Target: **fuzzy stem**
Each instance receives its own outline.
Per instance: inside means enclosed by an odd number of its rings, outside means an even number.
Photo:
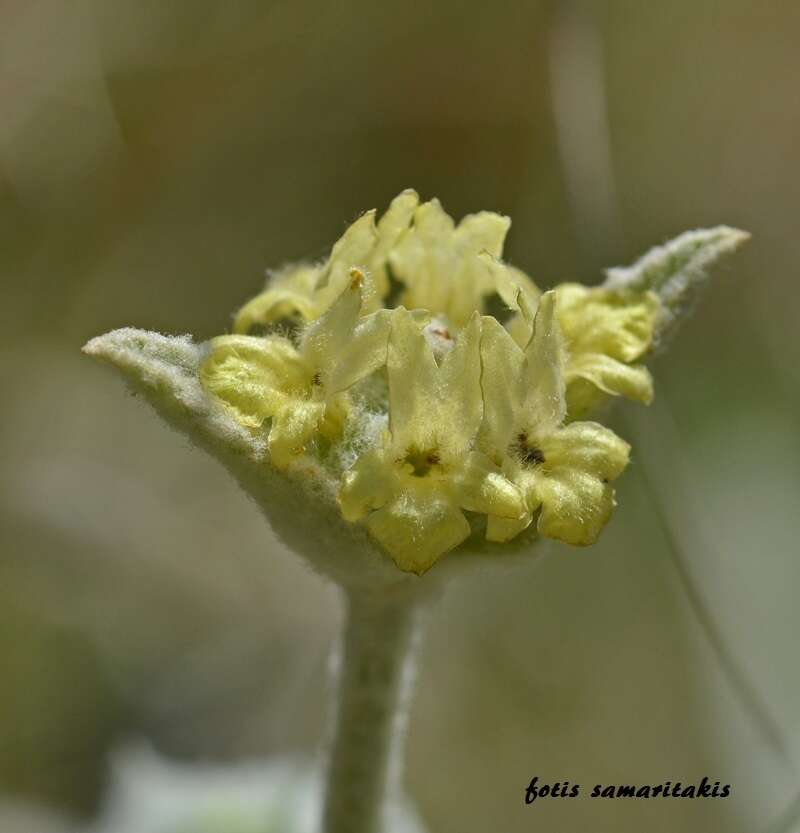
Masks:
[[[405,594],[364,597],[356,593],[346,593],[346,617],[338,673],[338,696],[332,749],[329,761],[322,827],[323,833],[377,833],[381,831],[386,800],[398,786],[406,714],[410,696],[417,601]]]

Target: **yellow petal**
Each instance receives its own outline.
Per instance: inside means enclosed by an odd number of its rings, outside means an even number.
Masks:
[[[389,260],[394,274],[405,284],[406,288],[401,298],[402,303],[410,308],[423,308],[435,313],[443,313],[449,302],[452,283],[446,273],[448,254],[446,247],[451,237],[454,226],[452,219],[444,212],[437,199],[422,204],[415,210],[413,227],[400,241],[391,253]]]
[[[344,518],[350,522],[358,521],[371,510],[378,509],[391,499],[397,484],[397,478],[391,456],[382,451],[372,450],[361,455],[352,467],[343,475],[342,482],[337,498]]]
[[[308,326],[303,335],[299,350],[303,358],[314,371],[321,371],[327,376],[337,364],[339,355],[346,347],[358,322],[363,300],[363,273],[354,269],[354,274],[327,311]]]
[[[386,266],[391,251],[408,229],[419,202],[418,194],[411,189],[407,189],[393,199],[389,207],[377,223],[377,240],[370,257],[369,266],[375,283],[376,289],[381,298],[385,298],[390,289]]]
[[[235,333],[246,334],[255,325],[266,325],[287,317],[298,316],[307,321],[316,317],[320,311],[316,293],[316,287],[320,273],[318,267],[307,265],[300,265],[291,267],[271,277],[265,290],[245,304],[236,314],[233,327]]]
[[[475,254],[485,252],[494,258],[499,258],[502,253],[504,241],[511,224],[510,218],[488,211],[484,211],[465,216],[460,222],[453,235],[455,245]]]
[[[437,367],[432,350],[413,315],[403,308],[393,310],[387,362],[389,382],[389,416],[393,445],[400,453],[412,449],[440,452],[446,455],[458,456],[469,446],[476,435],[482,417],[482,402],[480,384],[480,318],[476,315],[459,335],[454,346],[445,357],[441,367]]]
[[[479,256],[486,265],[492,280],[493,289],[500,297],[503,303],[515,314],[504,324],[517,345],[524,350],[530,341],[533,325],[533,315],[529,314],[536,309],[541,292],[532,280],[522,271],[484,253]]]
[[[386,363],[392,314],[390,310],[380,310],[362,318],[353,331],[349,340],[338,353],[337,360],[330,376],[331,391],[341,391],[348,388]]]
[[[438,199],[433,199],[418,206],[414,216],[414,233],[420,240],[433,246],[437,246],[453,232],[455,227],[453,219],[445,212]]]
[[[323,269],[320,282],[327,305],[331,304],[351,282],[350,271],[354,266],[365,273],[364,298],[365,308],[370,310],[380,306],[380,295],[369,272],[370,259],[378,238],[375,222],[375,210],[364,214],[349,227],[333,247],[327,263]]]
[[[452,288],[446,313],[449,320],[457,327],[463,326],[475,312],[483,312],[484,298],[495,290],[494,283],[479,255],[485,252],[497,259],[502,252],[503,243],[510,224],[509,218],[490,212],[481,212],[462,219],[452,236],[452,264],[448,267],[452,282]]]
[[[520,490],[502,475],[502,471],[485,455],[478,452],[472,452],[467,455],[457,481],[457,492],[460,506],[467,510],[517,520],[526,514],[526,506]]]
[[[304,366],[293,345],[286,339],[279,337],[259,338],[239,335],[217,337],[211,341],[209,354],[200,369],[200,380],[204,388],[231,409],[239,422],[250,427],[258,427],[290,398],[301,394],[307,387],[308,381]]]
[[[515,305],[518,312],[509,319],[505,326],[517,344],[524,350],[529,346],[533,333],[533,327],[535,315],[541,294],[527,290],[523,287],[519,287],[516,291]]]
[[[270,430],[268,445],[272,462],[275,467],[281,469],[285,468],[295,459],[304,452],[306,444],[319,425],[325,414],[325,403],[306,400],[293,400],[288,402],[275,413]]]
[[[565,468],[546,477],[541,477],[538,484],[538,494],[541,501],[541,510],[537,527],[540,534],[546,537],[557,539],[573,545],[588,545],[594,543],[609,518],[615,505],[613,487],[586,472]]]
[[[627,363],[632,362],[641,357],[651,345],[660,308],[660,303],[655,293],[630,290],[615,290],[585,287],[578,284],[565,284],[557,287],[559,319],[571,355],[579,357],[586,353],[599,353]]]
[[[567,368],[567,401],[570,418],[581,417],[597,406],[603,398],[603,394],[614,396],[620,395],[649,405],[653,397],[653,381],[649,370],[641,365],[629,365],[607,356],[596,353],[588,353],[570,358]]]
[[[566,391],[567,411],[567,421],[575,419],[584,419],[601,410],[604,404],[608,402],[609,396],[590,381],[581,377],[569,377]]]
[[[446,497],[421,484],[418,488],[405,490],[384,506],[369,515],[366,521],[369,531],[387,550],[401,570],[421,574],[428,570],[443,554],[460,544],[470,533],[469,524],[460,509]]]
[[[299,352],[311,370],[316,385],[327,398],[348,388],[386,363],[391,320],[391,311],[381,310],[364,317],[360,317],[364,274],[355,268],[351,272],[351,281],[327,312],[311,324],[304,333]]]
[[[556,296],[552,290],[541,295],[535,317],[532,337],[525,351],[527,361],[526,374],[527,393],[524,405],[528,428],[534,433],[551,430],[562,423],[566,413],[564,373],[565,357],[560,329],[556,314],[555,302]],[[525,298],[519,297],[524,304]]]
[[[515,431],[519,430],[520,412],[524,398],[523,369],[525,358],[521,349],[517,346],[508,332],[492,316],[485,316],[482,320],[481,353],[482,374],[481,379],[484,404],[484,413],[478,443],[488,454],[502,457],[506,453]]]
[[[513,520],[506,518],[489,515],[487,521],[486,540],[501,543],[506,542],[512,539],[527,528],[531,524],[532,516],[530,513],[525,513],[521,518]]]
[[[509,225],[508,218],[488,212],[467,216],[457,227],[436,199],[419,206],[415,212],[413,226],[402,238],[390,255],[390,261],[394,274],[407,286],[400,300],[409,308],[424,308],[447,319],[448,323],[457,328],[466,325],[473,313],[482,309],[484,296],[494,290],[494,283],[480,254],[485,251],[496,257],[500,255],[504,237]]]
[[[629,458],[630,446],[611,430],[595,422],[574,422],[542,439],[540,444],[545,460],[545,468],[551,471],[566,468],[578,470],[602,480],[612,481],[619,476],[627,465]]]
[[[518,297],[520,292],[525,295],[531,307],[535,308],[541,293],[534,281],[521,270],[506,263],[491,255],[487,250],[479,254],[480,260],[485,264],[490,278],[492,290],[497,293],[508,308],[516,313],[520,312]],[[530,330],[527,337],[519,346],[525,347],[530,337]]]
[[[438,373],[435,409],[432,416],[440,428],[439,434],[442,451],[452,455],[460,455],[469,448],[481,424],[483,405],[481,387],[480,345],[481,317],[475,312],[470,321],[460,332],[453,347],[444,359]]]
[[[518,313],[510,317],[506,323],[505,321],[505,326],[517,345],[524,349],[530,340],[531,334],[531,327],[529,319],[520,313]]]
[[[401,450],[416,447],[420,449],[432,448],[436,443],[437,428],[436,423],[438,370],[432,351],[413,316],[409,311],[401,307],[393,311],[392,316],[387,361],[389,384],[389,424],[394,448]]]

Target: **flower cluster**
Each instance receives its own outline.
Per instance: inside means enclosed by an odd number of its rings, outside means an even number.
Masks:
[[[510,219],[487,211],[468,216],[456,225],[435,199],[421,204],[415,192],[400,193],[377,223],[374,212],[364,214],[346,231],[324,263],[293,266],[273,275],[264,291],[244,306],[235,317],[233,334],[212,339],[199,373],[203,388],[247,430],[265,436],[271,465],[290,476],[327,482],[345,521],[363,525],[403,570],[421,573],[473,534],[504,543],[526,531],[577,545],[593,544],[615,506],[613,482],[626,466],[630,447],[605,426],[583,419],[608,397],[619,395],[647,403],[652,398],[652,379],[641,361],[653,343],[662,304],[653,290],[628,286],[590,288],[567,283],[543,294],[528,276],[500,259]],[[509,310],[502,321],[485,312],[492,297]]]

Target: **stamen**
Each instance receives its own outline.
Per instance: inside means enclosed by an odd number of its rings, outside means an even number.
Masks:
[[[433,467],[440,465],[441,459],[437,450],[433,450],[421,451],[413,448],[408,450],[403,462],[410,464],[413,469],[413,475],[417,477],[423,477],[428,475]]]
[[[522,463],[533,466],[545,463],[545,457],[542,451],[538,448],[529,444],[528,433],[523,431],[518,434],[515,442],[511,447],[510,452],[516,456]]]
[[[349,272],[351,280],[350,285],[350,289],[356,289],[362,286],[365,279],[365,277],[362,271],[355,267],[352,267]]]

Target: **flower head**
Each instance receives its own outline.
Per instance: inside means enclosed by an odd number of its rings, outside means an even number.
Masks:
[[[339,581],[356,581],[366,574],[394,581],[398,571],[422,574],[452,549],[497,552],[485,539],[510,549],[528,546],[535,533],[579,546],[595,542],[615,506],[613,484],[628,462],[629,445],[597,422],[580,420],[610,394],[650,402],[653,381],[642,363],[654,343],[675,324],[713,259],[739,245],[747,236],[727,227],[688,233],[624,269],[612,270],[602,288],[563,284],[543,294],[526,274],[500,259],[510,220],[490,211],[467,216],[457,225],[435,200],[421,204],[415,192],[405,190],[376,224],[374,211],[362,216],[346,230],[323,264],[287,267],[237,313],[233,332],[203,344],[125,328],[92,340],[84,350],[117,366],[165,417],[223,460],[261,504],[285,541]],[[510,311],[505,321],[484,313],[490,296],[497,295]]]
[[[345,518],[352,523],[364,519],[371,533],[384,546],[402,569],[424,573],[443,553],[459,545],[472,531],[463,511],[489,512],[514,521],[525,513],[521,494],[474,445],[483,414],[480,357],[481,319],[474,314],[438,367],[432,348],[404,307],[394,311],[388,356],[389,426],[379,446],[364,453],[344,475],[338,498]]]
[[[594,422],[575,422],[564,426],[567,411],[564,371],[566,357],[556,311],[556,292],[547,292],[541,297],[529,341],[523,352],[507,331],[492,318],[485,318],[482,351],[484,377],[485,415],[480,438],[481,447],[501,468],[507,479],[516,484],[525,497],[526,513],[514,520],[489,515],[486,538],[496,541],[510,540],[531,523],[534,513],[538,511],[538,530],[540,534],[578,545],[592,544],[607,521],[614,505],[612,481],[618,477],[628,462],[629,446],[608,429]]]

